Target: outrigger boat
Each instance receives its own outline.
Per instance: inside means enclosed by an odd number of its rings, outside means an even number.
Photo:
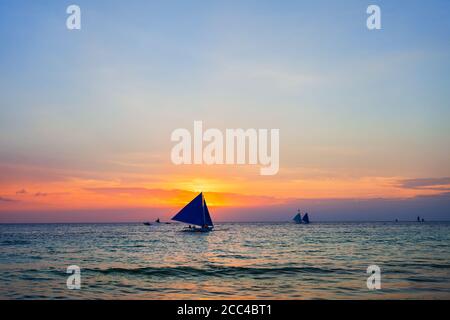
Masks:
[[[172,220],[182,222],[190,225],[182,231],[189,232],[208,232],[212,231],[214,227],[206,202],[202,193],[197,196],[188,204],[171,219]]]

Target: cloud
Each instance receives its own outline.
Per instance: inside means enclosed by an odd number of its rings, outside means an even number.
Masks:
[[[450,177],[442,177],[440,178],[427,178],[411,179],[407,179],[399,181],[399,187],[407,189],[429,190],[444,191],[450,191]]]
[[[190,195],[194,192],[183,190],[172,190],[156,189],[152,189],[140,187],[93,187],[89,188],[83,188],[88,191],[93,192],[100,194],[115,195],[122,195],[145,196],[154,196],[161,197],[177,195]]]
[[[27,191],[25,189],[21,189],[21,190],[16,191],[16,195],[23,194],[27,194]]]
[[[15,202],[18,201],[13,199],[2,197],[0,197],[0,202]]]
[[[85,190],[99,194],[106,195],[113,195],[119,197],[129,197],[135,200],[138,198],[144,198],[148,200],[153,200],[160,204],[180,205],[185,203],[196,196],[199,193],[194,191],[175,189],[168,190],[160,189],[153,189],[137,187],[104,187],[100,188],[85,188]],[[285,203],[292,199],[286,198],[278,198],[270,196],[249,195],[225,192],[205,192],[205,195],[208,199],[208,203],[213,206],[231,206],[246,207],[258,205],[277,205]]]

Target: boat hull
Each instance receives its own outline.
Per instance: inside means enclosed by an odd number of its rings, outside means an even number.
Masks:
[[[186,228],[182,230],[183,232],[200,233],[205,233],[210,232],[214,229],[211,227],[207,227],[209,228]]]

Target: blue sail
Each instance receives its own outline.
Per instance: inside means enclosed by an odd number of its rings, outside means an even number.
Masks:
[[[173,220],[186,223],[203,227],[205,224],[209,226],[213,226],[211,218],[202,193],[201,193],[196,197],[180,211],[171,219]]]
[[[205,224],[209,226],[213,227],[213,223],[210,216],[208,208],[206,204],[206,202],[204,199],[205,218]]]
[[[303,217],[303,221],[305,224],[309,224],[309,218],[308,213],[305,213]]]
[[[299,213],[292,219],[297,223],[301,223],[302,219],[300,213]]]

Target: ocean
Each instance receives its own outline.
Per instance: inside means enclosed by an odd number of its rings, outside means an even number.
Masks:
[[[123,224],[0,224],[0,299],[7,299],[390,299],[450,299],[450,222],[400,222],[334,223],[328,222],[299,225],[288,223],[217,223],[215,231],[208,234],[181,233],[182,224],[161,224],[149,226],[135,223]],[[369,290],[367,286],[367,267],[376,264],[381,270],[381,290]],[[80,266],[81,286],[80,290],[68,290],[66,283],[68,276],[66,270],[69,265]]]

